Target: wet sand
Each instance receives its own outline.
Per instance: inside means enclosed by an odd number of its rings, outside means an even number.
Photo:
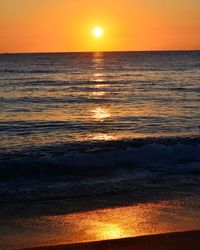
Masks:
[[[87,243],[73,244],[53,246],[34,248],[31,250],[155,250],[159,249],[166,250],[199,250],[200,242],[200,231],[192,231],[190,232],[172,233],[155,235],[147,236],[143,236],[132,238],[120,239],[104,241]]]
[[[177,249],[194,249],[197,244],[199,248],[199,240],[200,220],[199,199],[192,198],[145,203],[138,204],[120,207],[91,210],[93,211],[70,213],[61,215],[37,216],[1,219],[0,230],[1,234],[0,241],[0,249],[8,250],[13,249],[20,249],[37,247],[56,246],[49,249],[59,249],[58,246],[62,249],[91,249],[147,249],[146,246],[157,244],[151,249],[167,249],[162,247],[169,244],[176,246],[176,244],[182,244],[184,247],[192,244],[193,248],[186,248],[178,247]],[[190,232],[192,231],[196,233],[179,234],[163,236],[159,234],[168,234],[174,232]],[[86,242],[94,242],[89,244]],[[169,249],[176,249],[175,247]]]

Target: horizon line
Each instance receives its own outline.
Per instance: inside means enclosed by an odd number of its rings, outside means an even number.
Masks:
[[[11,54],[56,54],[73,53],[110,53],[108,52],[113,53],[130,52],[134,53],[134,52],[138,53],[136,52],[188,52],[193,51],[195,52],[200,51],[200,49],[175,49],[169,50],[171,49],[168,49],[164,50],[121,50],[99,51],[49,51],[39,52],[35,51],[31,52],[0,52],[0,55]]]

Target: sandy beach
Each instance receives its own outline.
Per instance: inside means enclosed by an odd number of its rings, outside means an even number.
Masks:
[[[192,198],[144,203],[120,207],[113,207],[82,212],[67,213],[67,208],[65,214],[50,215],[50,203],[48,203],[49,207],[49,216],[46,209],[46,215],[33,215],[33,206],[32,209],[32,215],[28,215],[15,218],[5,214],[1,219],[0,229],[1,233],[0,249],[38,249],[44,249],[53,246],[49,249],[144,249],[149,249],[148,246],[151,245],[153,249],[198,249],[199,243],[200,235],[199,212],[199,202],[197,197],[190,197]],[[18,210],[12,210],[14,214],[19,214]],[[187,248],[186,246],[192,244],[193,248]],[[172,245],[173,247],[167,248],[163,248],[165,246]],[[68,207],[65,202],[63,209]],[[185,247],[176,247],[177,244]],[[42,204],[40,201],[40,206],[42,210]],[[7,207],[7,210],[12,208]]]
[[[177,249],[186,250],[199,250],[200,242],[200,231],[189,231],[191,232],[172,233],[147,236],[143,236],[132,238],[120,239],[105,241],[77,244],[73,244],[53,246],[34,248],[29,249],[30,250],[88,250],[133,250],[153,250],[157,249],[168,250],[179,250]],[[25,250],[29,250],[28,249],[24,249]]]

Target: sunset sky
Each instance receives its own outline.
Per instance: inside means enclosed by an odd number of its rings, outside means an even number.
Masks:
[[[91,0],[0,0],[0,52],[42,52],[77,51],[113,51],[117,50],[121,51],[128,50],[181,50],[200,49],[200,0],[170,0],[166,1],[156,0],[100,0],[102,1]],[[99,36],[95,36],[93,30],[96,26],[103,29],[103,34]]]

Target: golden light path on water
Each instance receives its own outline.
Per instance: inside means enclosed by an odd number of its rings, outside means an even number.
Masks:
[[[95,133],[95,135],[90,134],[89,136],[89,140],[90,139],[98,141],[104,141],[115,140],[115,136],[109,135],[110,134],[101,133],[97,134],[99,133]]]
[[[5,230],[9,230],[9,237],[2,237],[5,241],[5,249],[13,244],[17,247],[48,245],[94,241],[131,237],[161,233],[194,230],[200,229],[200,221],[196,219],[200,217],[199,205],[199,201],[191,203],[189,199],[185,200],[175,200],[133,205],[122,207],[111,208],[94,210],[92,211],[53,216],[47,216],[37,217],[7,221],[2,221],[3,228],[0,227],[3,236]],[[16,230],[16,228],[20,228],[20,230]]]
[[[93,116],[96,120],[100,121],[103,121],[108,118],[110,117],[110,113],[105,109],[100,107],[98,107],[93,110],[91,111],[95,114]]]

